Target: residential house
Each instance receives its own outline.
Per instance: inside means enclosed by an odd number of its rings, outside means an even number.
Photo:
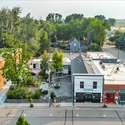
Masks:
[[[28,64],[32,71],[33,76],[34,75],[38,75],[40,72],[40,67],[41,59],[33,59],[29,60]]]

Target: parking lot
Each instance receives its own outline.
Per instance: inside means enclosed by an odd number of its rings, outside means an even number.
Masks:
[[[55,80],[55,84],[60,84],[60,86],[57,90],[55,87],[52,87],[52,89],[55,93],[58,99],[59,98],[61,99],[58,101],[64,102],[68,102],[66,101],[71,102],[72,102],[73,89],[71,80],[71,76],[67,76],[63,75],[65,76],[61,76],[59,79]],[[61,78],[62,77],[64,78]]]

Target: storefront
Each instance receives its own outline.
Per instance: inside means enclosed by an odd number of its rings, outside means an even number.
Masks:
[[[99,93],[76,93],[76,102],[92,102],[97,103],[101,101],[100,98],[101,100],[101,94]]]
[[[106,86],[105,84],[104,96],[103,97],[103,101],[106,103],[110,103],[121,104],[125,104],[125,86],[123,85],[110,85]]]
[[[107,103],[115,103],[115,90],[109,89],[110,90],[105,90],[104,93],[104,102]]]

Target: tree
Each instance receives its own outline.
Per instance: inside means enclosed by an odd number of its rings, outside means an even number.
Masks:
[[[125,33],[122,33],[119,38],[116,39],[115,45],[119,48],[124,49],[125,47]]]
[[[77,13],[69,15],[65,18],[65,22],[68,23],[72,21],[73,20],[82,20],[84,16],[82,15],[84,14],[75,14]]]
[[[50,45],[50,41],[48,37],[48,33],[47,32],[42,30],[41,32],[40,30],[40,39],[39,37],[40,48],[38,52],[38,56],[39,55],[43,54],[44,50],[47,50],[48,52]]]
[[[106,21],[112,26],[114,26],[116,22],[117,21],[113,18],[110,18]]]
[[[56,49],[53,53],[52,58],[52,66],[54,70],[58,71],[62,69],[64,64],[63,60],[64,54],[62,51]]]
[[[96,15],[95,18],[101,20],[105,20],[106,19],[104,15]]]
[[[25,118],[22,114],[18,119],[16,123],[16,125],[31,125]]]
[[[42,56],[40,67],[41,71],[40,70],[40,74],[39,74],[42,79],[43,80],[47,80],[48,76],[47,71],[49,71],[49,56],[47,51],[45,50]]]
[[[17,84],[21,83],[26,84],[29,82],[27,81],[33,81],[30,79],[32,79],[30,71],[31,70],[27,67],[26,66],[27,63],[30,58],[30,56],[26,50],[25,51],[25,46],[24,45],[20,46],[22,48],[19,48],[11,49],[13,50],[9,52],[5,52],[4,54],[4,50],[3,50],[5,62],[4,69],[4,75],[6,79],[11,80],[13,84]]]
[[[113,36],[109,38],[109,40],[115,43],[117,39],[119,39],[122,35],[123,33],[119,31],[116,31]]]
[[[49,21],[53,23],[61,23],[62,21],[62,15],[58,13],[49,13],[47,17],[46,16],[46,21]]]

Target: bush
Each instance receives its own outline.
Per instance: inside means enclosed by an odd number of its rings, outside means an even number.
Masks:
[[[22,114],[18,119],[16,123],[16,125],[31,125],[25,118]]]
[[[10,99],[26,99],[29,91],[29,88],[19,87],[15,86],[17,87],[14,87],[10,88],[7,94],[7,98]]]
[[[35,99],[40,99],[41,93],[40,89],[37,89],[33,95],[32,98]]]
[[[105,108],[109,107],[105,104],[101,107]]]

